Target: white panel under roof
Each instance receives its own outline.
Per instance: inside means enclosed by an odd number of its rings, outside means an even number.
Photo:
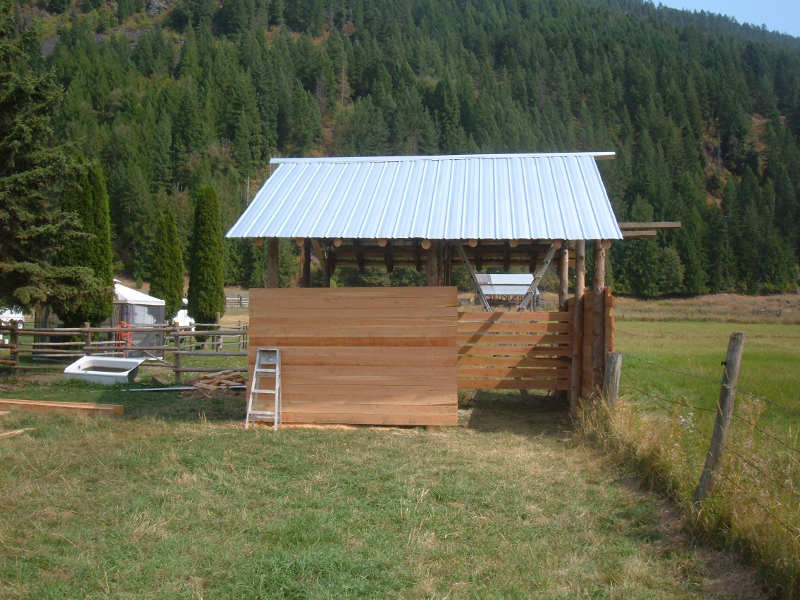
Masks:
[[[610,157],[614,153],[553,153],[541,154],[281,159],[271,160],[277,167],[226,237],[310,237],[317,238],[400,239],[419,238],[456,240],[473,239],[622,239],[621,234],[595,161],[595,157]]]

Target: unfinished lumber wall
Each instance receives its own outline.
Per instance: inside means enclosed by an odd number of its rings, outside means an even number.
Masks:
[[[323,423],[389,425],[455,425],[457,421],[456,319],[457,315],[457,295],[455,287],[423,288],[294,288],[250,290],[249,362],[251,370],[258,346],[280,347],[282,359],[283,423]]]
[[[458,388],[463,389],[518,389],[565,390],[569,388],[569,380],[572,350],[572,312],[465,312],[459,314],[458,327]]]

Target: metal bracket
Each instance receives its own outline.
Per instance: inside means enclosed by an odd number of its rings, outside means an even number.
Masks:
[[[526,306],[530,305],[535,308],[532,303],[535,299],[539,297],[539,293],[538,286],[553,258],[560,245],[552,244],[547,253],[542,264],[537,268],[532,281],[526,293],[517,306],[517,311],[524,311]]]
[[[461,244],[454,244],[462,262],[470,274],[475,285],[477,295],[483,306],[483,307],[486,312],[493,312],[481,288],[481,286],[477,278],[476,272],[466,255]]]

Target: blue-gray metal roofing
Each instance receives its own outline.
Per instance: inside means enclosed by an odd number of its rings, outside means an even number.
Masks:
[[[272,237],[426,239],[622,239],[621,234],[594,158],[614,153],[564,153],[493,155],[280,159],[270,161],[279,165],[229,232],[226,237]]]

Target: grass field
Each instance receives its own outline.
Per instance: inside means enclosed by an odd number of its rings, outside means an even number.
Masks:
[[[733,423],[714,495],[705,503],[697,524],[700,529],[754,557],[763,570],[763,577],[776,585],[787,598],[800,596],[800,325],[768,323],[728,323],[722,322],[617,320],[617,348],[623,355],[622,406],[605,420],[593,421],[596,416],[591,414],[585,427],[627,464],[635,465],[642,476],[688,507],[703,466],[712,431],[729,335],[734,331],[744,331],[746,338]]]
[[[577,598],[681,598],[762,596],[758,588],[723,554],[693,547],[680,532],[680,521],[656,498],[640,491],[628,475],[605,462],[590,448],[574,444],[565,414],[523,404],[514,397],[494,397],[461,412],[462,427],[431,431],[416,429],[242,431],[243,398],[235,395],[206,396],[105,391],[84,384],[57,382],[21,389],[7,382],[2,395],[124,402],[127,414],[117,419],[13,413],[0,418],[2,429],[32,427],[36,430],[0,442],[0,487],[4,495],[0,517],[0,598],[445,598]]]
[[[687,537],[680,514],[659,498],[641,491],[634,473],[686,505],[699,475],[711,430],[728,336],[736,329],[747,335],[735,424],[729,449],[746,455],[758,469],[726,455],[725,475],[695,531],[736,547],[762,567],[762,578],[789,596],[798,574],[797,536],[776,525],[773,516],[799,527],[800,462],[785,445],[797,447],[800,379],[800,326],[775,322],[776,314],[745,307],[760,324],[734,324],[707,319],[701,302],[653,306],[645,320],[617,320],[617,345],[624,355],[621,408],[600,428],[583,421],[580,428],[610,453],[605,459],[596,446],[583,444],[564,412],[549,410],[547,403],[522,403],[517,395],[487,395],[460,411],[461,427],[430,431],[420,429],[242,430],[243,395],[130,392],[62,381],[59,374],[0,380],[0,397],[124,403],[123,418],[92,418],[12,412],[0,418],[0,430],[35,428],[25,434],[0,440],[0,598],[304,598],[308,597],[501,598],[763,598],[753,574],[723,552],[710,550]],[[643,315],[648,308],[630,300],[627,314]],[[143,386],[152,374],[168,380],[163,370],[144,369]],[[661,321],[673,314],[685,314],[691,321]],[[777,439],[764,438],[749,422]],[[789,307],[778,318],[793,319]]]

